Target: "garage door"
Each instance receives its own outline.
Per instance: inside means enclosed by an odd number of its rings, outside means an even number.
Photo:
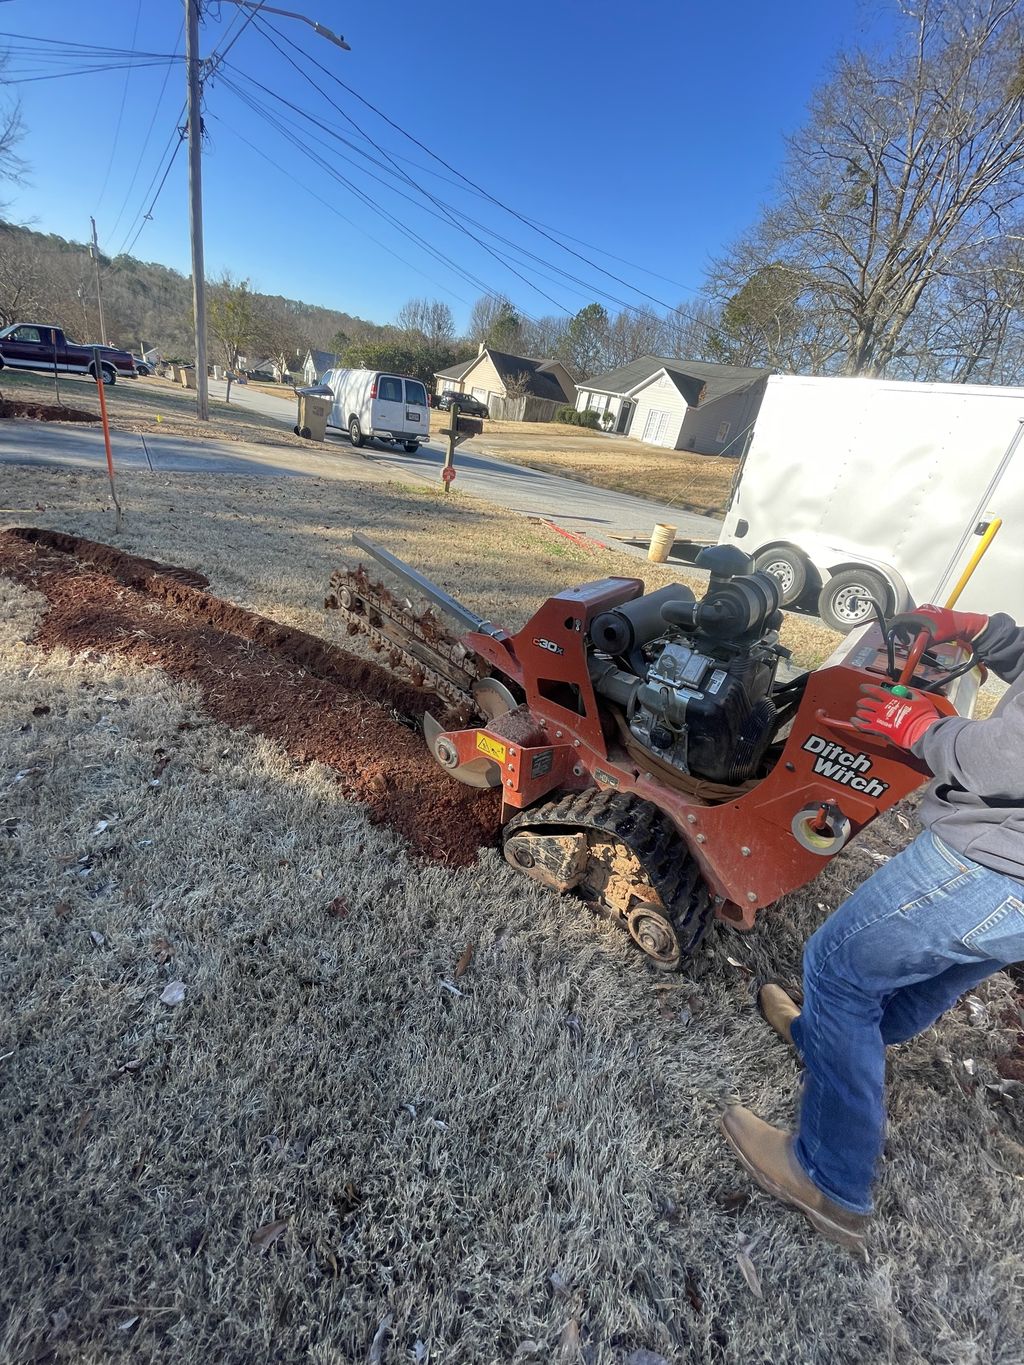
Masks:
[[[486,404],[488,400],[488,392],[485,388],[473,387],[471,391],[473,397]]]
[[[652,410],[648,413],[641,438],[643,442],[655,444],[664,444],[669,422],[669,415],[666,411]]]

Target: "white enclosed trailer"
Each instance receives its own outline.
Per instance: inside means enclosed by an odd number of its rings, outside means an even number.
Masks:
[[[1005,611],[1024,623],[1024,389],[863,379],[771,376],[748,447],[740,465],[719,540],[740,546],[783,581],[785,602],[815,606],[826,623],[845,631],[864,622],[871,609],[866,597],[874,597],[887,612],[945,599],[990,520],[1000,516],[1004,523],[957,605],[964,610]]]

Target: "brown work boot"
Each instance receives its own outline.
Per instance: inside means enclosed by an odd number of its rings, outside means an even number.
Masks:
[[[770,1195],[800,1210],[823,1236],[849,1250],[866,1258],[866,1230],[871,1216],[849,1212],[824,1195],[804,1172],[793,1154],[793,1139],[789,1133],[771,1126],[742,1106],[732,1105],[723,1114],[720,1125],[724,1136],[750,1175]]]
[[[787,988],[777,981],[769,981],[761,986],[757,995],[757,1005],[762,1016],[773,1030],[787,1043],[793,1047],[791,1027],[793,1020],[799,1016],[800,1008]]]

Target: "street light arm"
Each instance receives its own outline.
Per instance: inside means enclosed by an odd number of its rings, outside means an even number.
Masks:
[[[316,33],[346,51],[350,51],[351,47],[342,36],[337,35],[318,22],[300,13],[279,8],[269,5],[259,3],[259,0],[227,0],[228,3],[233,3],[240,7],[263,13],[271,13],[301,21],[313,28]]]

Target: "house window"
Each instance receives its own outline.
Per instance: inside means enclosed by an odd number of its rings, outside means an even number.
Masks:
[[[728,421],[723,421],[719,426],[716,437],[717,444],[724,444],[728,437],[732,424]]]

